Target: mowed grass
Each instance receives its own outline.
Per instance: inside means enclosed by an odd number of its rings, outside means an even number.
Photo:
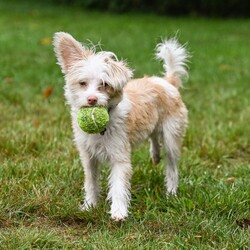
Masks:
[[[128,14],[120,15],[97,12],[88,12],[73,8],[25,3],[5,3],[0,2],[0,63],[0,249],[207,249],[250,249],[250,235],[247,222],[250,218],[250,75],[250,20],[219,20],[196,18],[172,18],[160,16]],[[78,154],[73,144],[69,108],[65,105],[63,93],[63,77],[56,62],[51,43],[52,35],[58,31],[67,31],[83,42],[96,44],[101,43],[103,49],[115,52],[119,58],[124,58],[135,71],[135,76],[140,77],[144,75],[159,75],[162,70],[162,65],[154,60],[153,50],[156,44],[164,37],[174,36],[178,30],[179,40],[183,43],[188,42],[187,47],[192,55],[190,65],[190,78],[181,91],[184,100],[189,110],[189,126],[182,150],[182,157],[179,163],[180,185],[177,197],[165,198],[164,181],[164,160],[157,166],[152,166],[148,152],[148,145],[144,144],[135,150],[132,157],[134,169],[132,181],[132,205],[130,209],[131,215],[125,223],[116,223],[111,221],[108,213],[109,207],[105,200],[107,192],[107,179],[109,172],[109,166],[103,164],[101,180],[102,199],[98,208],[86,213],[80,212],[78,208],[83,199],[82,190],[84,175]]]

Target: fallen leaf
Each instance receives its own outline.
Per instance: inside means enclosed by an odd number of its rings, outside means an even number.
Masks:
[[[40,40],[40,44],[45,46],[46,45],[51,45],[52,43],[52,39],[49,37],[45,37]]]
[[[48,98],[52,93],[53,92],[53,88],[51,87],[47,87],[43,92],[43,96],[44,98]]]
[[[242,228],[250,228],[250,219],[248,218],[246,218],[241,221],[238,220],[236,221],[237,225],[241,227]]]
[[[33,126],[36,128],[38,128],[40,123],[38,119],[35,119],[33,122]]]
[[[13,83],[14,80],[13,77],[5,77],[4,80],[5,83],[9,84]]]
[[[237,179],[234,177],[229,177],[228,179],[227,177],[227,182],[233,182]]]

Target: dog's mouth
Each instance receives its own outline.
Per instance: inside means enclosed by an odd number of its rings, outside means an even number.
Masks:
[[[84,105],[80,106],[80,108],[94,107],[104,107],[104,105]]]
[[[80,106],[80,108],[94,107],[97,107],[97,105],[84,105]]]

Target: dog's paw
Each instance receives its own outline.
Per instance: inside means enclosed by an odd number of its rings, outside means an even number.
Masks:
[[[91,204],[85,201],[84,203],[79,206],[79,208],[82,212],[89,211],[94,207],[96,206],[93,204]]]
[[[126,209],[115,209],[117,210],[111,209],[110,214],[111,214],[111,218],[115,221],[117,222],[121,222],[125,221],[128,216],[128,213]]]
[[[161,158],[159,154],[155,154],[151,157],[153,165],[156,165],[160,162]]]
[[[176,196],[177,191],[178,187],[178,176],[177,172],[172,171],[171,173],[171,171],[169,172],[168,173],[166,184],[166,188],[167,194],[168,196],[173,195],[171,196]]]
[[[115,215],[111,215],[111,218],[116,222],[124,222],[126,220],[127,216],[119,215],[121,214],[117,214]]]
[[[171,196],[176,197],[177,195],[177,188],[167,188],[166,196],[169,197]]]

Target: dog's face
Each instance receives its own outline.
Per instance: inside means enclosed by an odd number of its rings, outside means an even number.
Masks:
[[[74,108],[78,109],[85,106],[104,106],[108,107],[118,104],[122,96],[122,90],[125,85],[132,76],[132,72],[123,61],[118,61],[116,55],[111,52],[105,52],[103,51],[96,53],[91,49],[85,47],[68,34],[63,32],[60,32],[55,34],[54,40],[55,52],[60,66],[65,76],[66,85],[65,86],[65,95],[69,104]]]

